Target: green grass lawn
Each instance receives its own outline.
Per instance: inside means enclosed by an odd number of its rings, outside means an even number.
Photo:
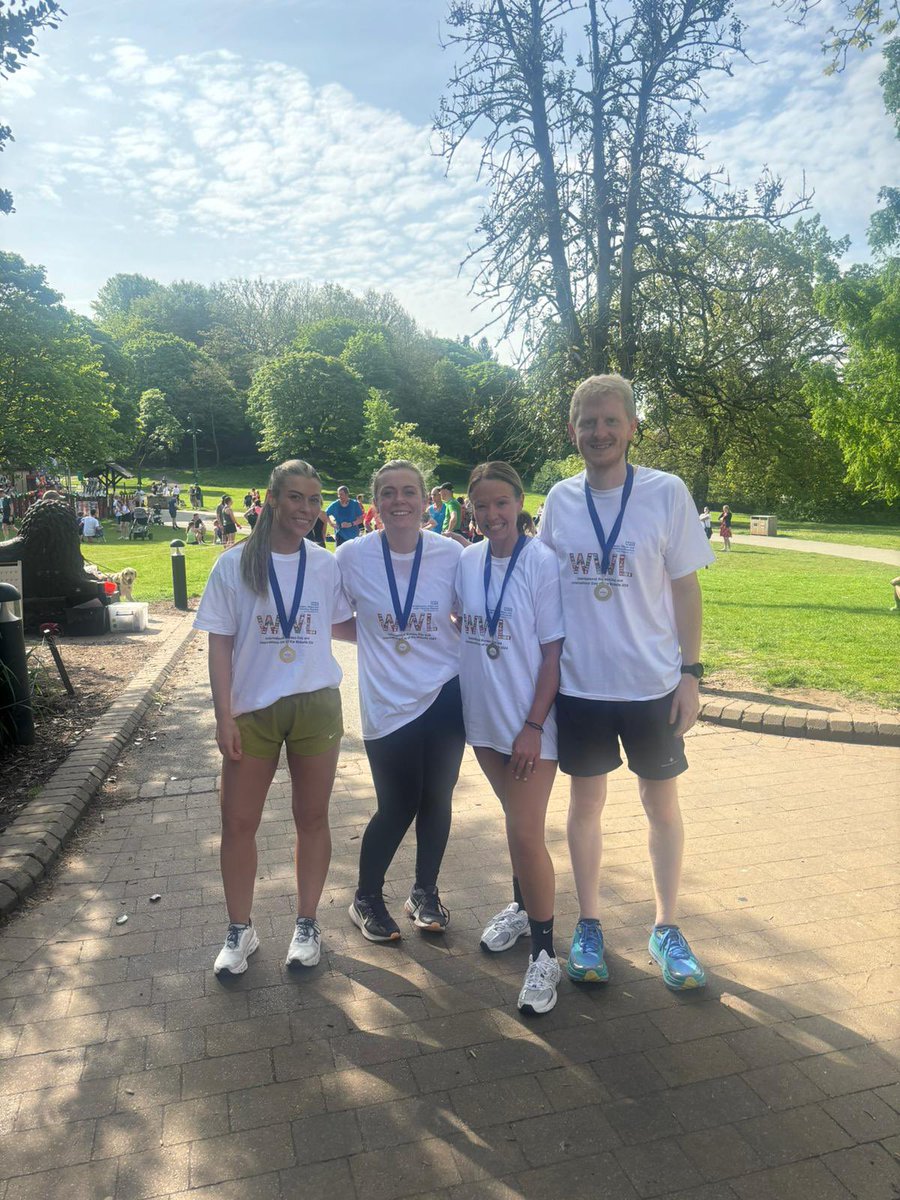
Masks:
[[[106,573],[113,574],[125,567],[133,567],[139,572],[133,595],[137,601],[149,602],[173,599],[170,541],[177,537],[184,541],[186,531],[183,527],[176,532],[169,527],[153,526],[153,541],[120,542],[114,521],[103,522],[107,538],[106,542],[81,545],[82,553],[86,561],[94,562]],[[202,546],[184,546],[188,595],[196,597],[201,594],[214,562],[221,552],[221,548],[209,542]],[[206,534],[210,539],[213,533],[209,529]]]
[[[888,707],[900,706],[900,615],[890,612],[889,568],[876,564],[741,545],[726,555],[718,551],[715,566],[699,573],[704,595],[704,659],[711,674],[725,669],[766,688],[810,687],[866,699]],[[131,565],[139,571],[134,596],[141,601],[172,600],[170,529],[154,528],[154,542],[119,542],[113,523],[107,522],[107,543],[82,546],[83,555],[111,573]],[[189,596],[199,597],[220,548],[185,546]]]
[[[900,525],[885,525],[803,521],[778,518],[778,536],[794,537],[804,539],[900,551]],[[739,533],[749,533],[749,515],[735,513],[732,529]],[[718,517],[718,509],[714,515]]]
[[[741,545],[725,555],[718,550],[715,566],[699,573],[704,595],[704,659],[711,670],[727,669],[769,688],[811,687],[867,699],[888,707],[900,706],[900,615],[891,612],[890,566]]]

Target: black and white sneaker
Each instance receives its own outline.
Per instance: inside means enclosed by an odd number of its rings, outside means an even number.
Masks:
[[[381,893],[364,895],[357,892],[349,909],[350,919],[360,930],[366,939],[373,942],[386,942],[400,940],[401,936],[399,927],[390,914],[386,906]]]
[[[443,933],[450,922],[450,915],[447,909],[441,904],[437,887],[424,888],[414,885],[404,906],[410,918],[418,928],[432,932]]]
[[[561,976],[561,969],[557,957],[551,957],[543,949],[536,960],[531,956],[517,1003],[518,1010],[527,1015],[541,1015],[553,1009],[557,1002],[557,991]]]

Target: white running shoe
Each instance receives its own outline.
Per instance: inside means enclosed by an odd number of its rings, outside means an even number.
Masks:
[[[480,943],[483,949],[493,952],[500,952],[511,948],[530,929],[528,913],[516,903],[512,902],[504,910],[493,917],[483,931]]]
[[[260,943],[254,927],[250,924],[244,925],[231,923],[228,927],[225,942],[215,961],[214,968],[215,974],[227,973],[233,975],[243,974],[247,969],[249,955],[257,950]]]
[[[317,921],[308,917],[298,917],[292,939],[287,954],[285,966],[290,967],[296,965],[307,967],[315,966],[320,961],[321,949],[321,932]]]
[[[547,955],[546,951],[542,950],[536,961],[530,956],[522,988],[518,997],[517,1006],[520,1011],[529,1015],[540,1015],[548,1012],[555,1007],[557,1000],[557,989],[561,976],[561,968],[557,959]]]

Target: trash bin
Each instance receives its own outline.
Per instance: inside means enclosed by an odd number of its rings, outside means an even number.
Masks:
[[[764,536],[777,536],[777,518],[773,515],[752,515],[750,518],[750,534]]]

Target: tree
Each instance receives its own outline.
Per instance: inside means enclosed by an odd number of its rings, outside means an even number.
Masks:
[[[645,448],[635,448],[638,461],[651,452],[677,456],[677,473],[684,475],[698,506],[707,502],[712,472],[729,454],[755,461],[776,450],[788,458],[793,453],[799,423],[809,423],[804,385],[810,368],[831,358],[836,348],[832,327],[816,306],[814,292],[816,280],[838,278],[837,259],[847,242],[832,242],[817,220],[799,222],[793,232],[752,223],[703,229],[683,246],[686,268],[661,281],[652,301],[652,319],[645,319],[645,355],[655,368],[643,376],[638,392],[646,425],[657,435]]]
[[[414,423],[403,423],[395,428],[390,438],[381,444],[379,457],[381,463],[397,460],[406,460],[414,463],[421,470],[427,485],[431,485],[440,455],[440,447],[425,440],[418,436],[417,427]]]
[[[892,502],[900,498],[900,258],[893,258],[879,266],[856,266],[838,281],[822,287],[817,295],[823,313],[837,325],[846,345],[843,365],[823,364],[811,377],[807,389],[816,429],[839,444],[847,467],[847,480],[860,491]]]
[[[831,26],[821,45],[822,53],[829,57],[830,61],[825,69],[827,75],[844,69],[850,50],[866,51],[880,39],[889,36],[895,31],[900,15],[900,5],[897,0],[839,0],[836,8],[839,23]],[[818,5],[819,0],[775,0],[777,6],[785,10],[790,20],[798,24],[804,23],[810,11]]]
[[[130,449],[139,485],[142,480],[142,468],[145,461],[151,454],[177,450],[185,435],[185,429],[174,415],[163,392],[158,389],[148,389],[140,396],[137,426],[137,437]]]
[[[360,329],[347,340],[340,354],[341,361],[362,379],[367,387],[388,391],[395,390],[399,380],[397,363],[392,338],[386,329]]]
[[[142,332],[124,340],[122,348],[131,365],[134,394],[139,396],[148,389],[157,388],[163,392],[174,414],[186,431],[192,415],[199,419],[216,464],[220,462],[223,437],[232,439],[239,444],[245,429],[240,404],[234,388],[221,368],[193,344],[173,335],[151,332]]]
[[[21,68],[28,57],[37,54],[35,48],[36,32],[43,28],[57,29],[60,17],[66,15],[58,0],[40,0],[36,3],[28,3],[23,0],[7,0],[6,5],[0,5],[0,79],[6,79]],[[13,212],[13,196],[7,189],[0,189],[0,212],[8,214]],[[14,140],[11,129],[8,125],[0,124],[0,152],[4,151],[6,142]]]
[[[468,410],[470,414],[470,441],[476,457],[483,459],[490,457],[508,458],[518,465],[522,462],[516,430],[520,407],[521,391],[518,373],[511,368],[491,360],[483,360],[463,367],[462,376],[469,397]]]
[[[317,321],[300,329],[295,339],[294,348],[299,351],[315,353],[328,357],[339,358],[347,345],[360,331],[360,323],[354,319],[335,316]]]
[[[482,169],[493,189],[472,255],[480,261],[475,287],[492,306],[506,335],[524,329],[530,350],[553,343],[563,382],[616,365],[628,377],[636,370],[647,288],[675,265],[671,248],[697,224],[747,217],[774,222],[805,205],[805,198],[782,207],[780,181],[763,175],[752,198],[728,188],[722,172],[704,168],[693,112],[702,103],[707,76],[730,71],[734,58],[742,54],[742,27],[731,0],[637,0],[623,10],[588,0],[583,46],[570,54],[565,23],[582,5],[576,0],[461,0],[450,7],[448,43],[462,53],[435,122],[448,161],[473,130],[483,132]]]
[[[29,265],[20,256],[0,251],[0,461],[7,466],[24,467],[45,463],[50,457],[74,464],[103,457],[116,449],[113,423],[117,413],[111,402],[111,386],[103,368],[100,350],[83,331],[80,321],[61,305],[61,296],[48,286],[43,267]]]
[[[387,395],[372,387],[364,404],[364,429],[361,441],[354,451],[354,458],[358,465],[359,474],[363,477],[368,477],[384,461],[381,456],[381,446],[391,439],[397,426],[398,411],[391,404]]]
[[[154,295],[162,291],[162,285],[155,280],[140,274],[117,274],[106,281],[98,293],[97,298],[92,304],[96,319],[111,335],[121,337],[128,329],[133,307],[141,300]]]
[[[353,450],[363,431],[363,417],[366,392],[362,382],[338,360],[314,353],[294,351],[263,365],[256,374],[248,394],[248,409],[259,433],[259,449],[275,461],[293,457],[304,457],[327,470],[343,470],[353,464]]]

